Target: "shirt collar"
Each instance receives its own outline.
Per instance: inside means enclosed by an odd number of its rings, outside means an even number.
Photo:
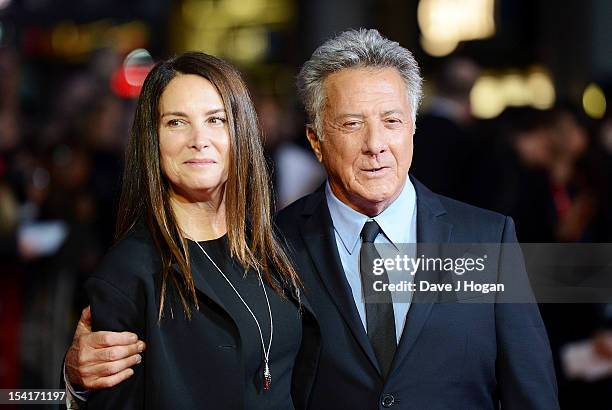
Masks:
[[[327,203],[334,228],[348,253],[352,254],[355,250],[360,238],[360,233],[366,221],[373,219],[378,223],[383,233],[391,243],[396,244],[410,242],[410,226],[416,206],[416,193],[410,178],[406,178],[406,182],[398,198],[394,201],[380,214],[372,218],[360,213],[338,199],[332,191],[328,180],[325,189]]]

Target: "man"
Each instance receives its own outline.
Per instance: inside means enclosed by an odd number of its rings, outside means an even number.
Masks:
[[[327,170],[328,184],[279,212],[278,223],[294,252],[294,258],[321,327],[322,349],[310,403],[312,409],[344,408],[357,409],[399,408],[404,409],[499,409],[558,409],[554,375],[547,337],[535,304],[476,304],[400,303],[384,292],[378,304],[363,300],[370,278],[360,270],[369,256],[367,244],[478,242],[499,243],[516,241],[511,219],[438,196],[407,175],[411,163],[415,117],[422,91],[418,67],[410,52],[371,29],[344,32],[320,46],[302,69],[297,84],[310,120],[306,134],[317,157]],[[91,389],[109,387],[129,376],[130,368],[138,360],[136,338],[129,335],[88,332],[85,314],[65,363],[69,381]]]

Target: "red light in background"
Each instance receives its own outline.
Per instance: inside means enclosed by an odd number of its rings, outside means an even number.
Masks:
[[[145,79],[152,67],[153,66],[137,66],[133,65],[126,67],[122,65],[116,69],[111,78],[110,83],[111,90],[120,97],[125,98],[136,98],[139,94]],[[131,80],[128,82],[128,78]]]

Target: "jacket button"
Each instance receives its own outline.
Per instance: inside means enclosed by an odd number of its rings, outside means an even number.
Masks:
[[[382,406],[386,408],[389,408],[393,406],[395,402],[395,399],[393,395],[389,394],[384,394],[382,397],[381,402]]]

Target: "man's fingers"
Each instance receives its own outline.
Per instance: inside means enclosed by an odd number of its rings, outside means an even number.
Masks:
[[[80,318],[75,332],[75,336],[85,335],[83,334],[91,333],[91,314],[89,306],[83,310]]]
[[[87,336],[89,340],[85,343],[91,348],[100,348],[116,346],[123,346],[133,344],[137,342],[138,338],[136,334],[129,332],[117,332],[99,331]]]
[[[66,361],[67,364],[78,370],[82,379],[87,372],[87,369],[98,364],[112,364],[120,366],[116,370],[106,374],[97,374],[98,377],[107,376],[120,371],[134,364],[135,362],[121,368],[121,360],[134,356],[144,350],[146,346],[143,341],[122,345],[127,340],[138,340],[135,334],[127,332],[120,333],[108,332],[95,332],[80,336],[77,341],[71,345]]]
[[[142,357],[138,354],[136,354],[123,359],[114,361],[94,364],[80,369],[82,378],[85,381],[90,383],[98,379],[108,377],[121,373],[142,361]]]
[[[84,309],[83,309],[80,320],[82,322],[90,327],[91,325],[91,313],[90,306],[88,306]]]
[[[92,361],[97,362],[111,362],[123,359],[140,353],[144,350],[145,346],[144,342],[140,341],[131,345],[123,346],[116,346],[104,348],[96,349],[93,352],[93,356]]]
[[[95,390],[109,388],[114,386],[122,382],[132,376],[135,372],[130,368],[129,368],[111,376],[99,378],[94,381],[88,386],[83,386],[90,390]]]

